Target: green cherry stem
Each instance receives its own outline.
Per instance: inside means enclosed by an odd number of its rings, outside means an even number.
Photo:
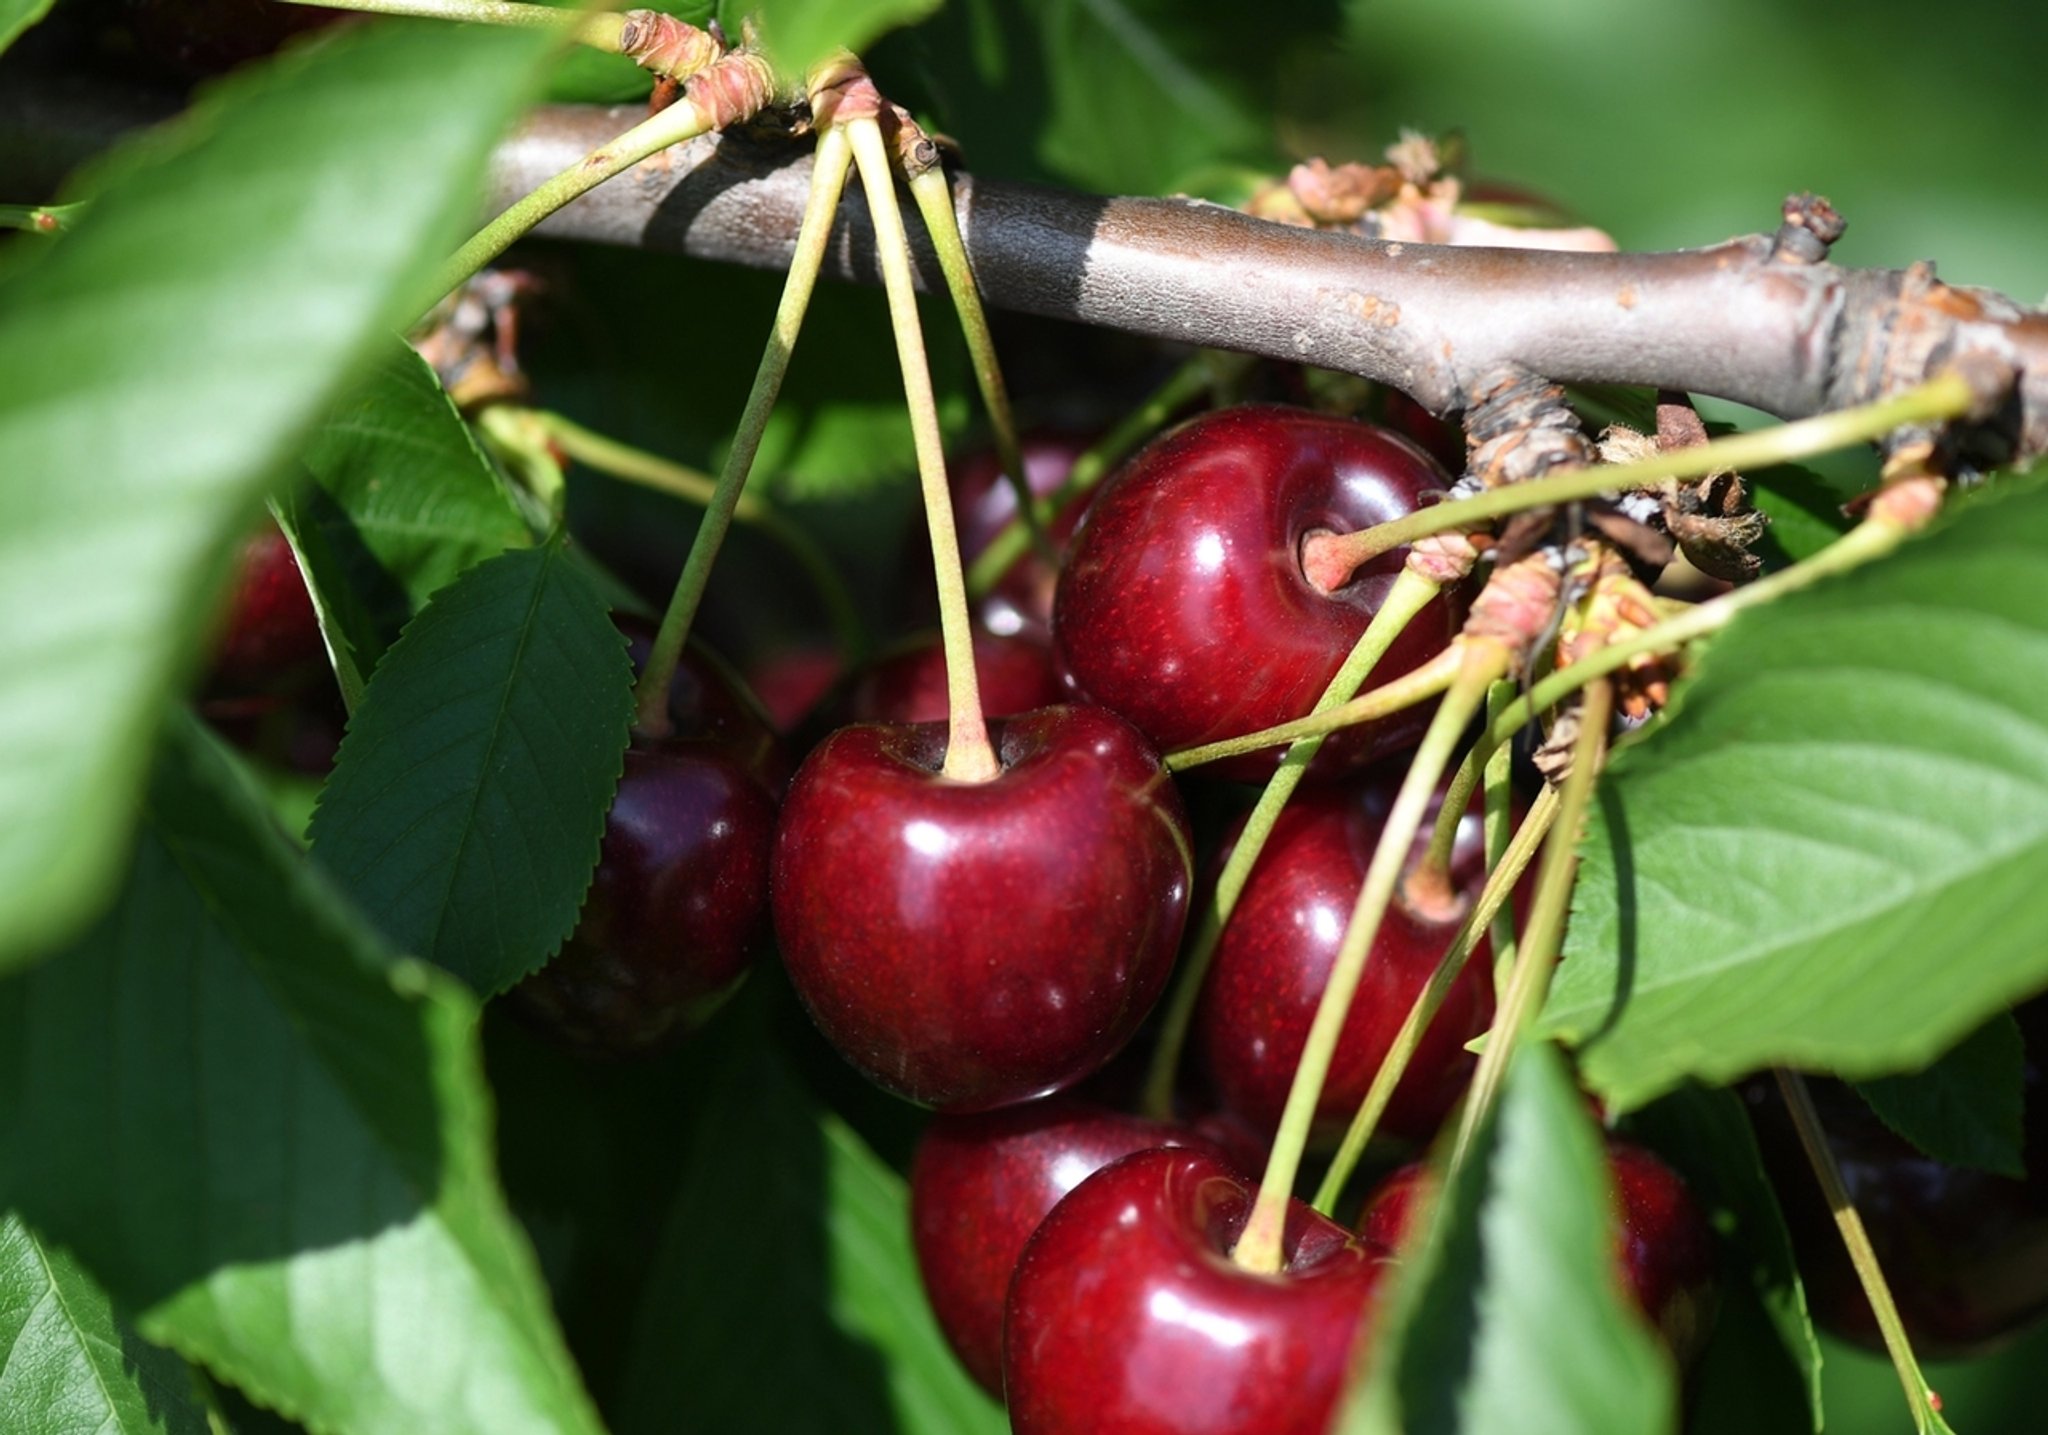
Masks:
[[[1468,645],[1461,637],[1425,664],[1364,694],[1324,711],[1248,734],[1170,753],[1165,758],[1168,769],[1176,772],[1229,757],[1314,737],[1321,737],[1345,727],[1376,720],[1417,705],[1445,692],[1455,681]]]
[[[1945,373],[1892,398],[1681,449],[1644,461],[1574,470],[1497,488],[1468,498],[1448,501],[1329,543],[1324,551],[1328,565],[1348,571],[1376,556],[1429,535],[1452,530],[1471,531],[1507,514],[1652,486],[1663,482],[1795,461],[1880,438],[1902,426],[1951,419],[1968,412],[1977,401],[1969,383],[1957,373]]]
[[[942,164],[934,164],[910,177],[909,186],[938,258],[969,352],[971,364],[989,419],[999,465],[1013,489],[1029,544],[1050,566],[1057,563],[1026,473],[1011,403],[991,333],[958,224],[950,183]]]
[[[1490,873],[1501,864],[1516,832],[1512,810],[1512,748],[1507,742],[1495,745],[1484,763],[1484,836],[1487,867]],[[1496,997],[1501,993],[1514,962],[1518,938],[1512,909],[1502,909],[1493,920],[1491,936]],[[1515,697],[1518,689],[1511,681],[1497,684],[1489,694],[1487,716],[1491,724]],[[1556,789],[1546,784],[1543,796],[1550,796]]]
[[[1256,1199],[1231,1259],[1242,1268],[1256,1273],[1276,1274],[1283,1266],[1283,1240],[1287,1211],[1329,1067],[1374,940],[1442,774],[1469,721],[1481,709],[1488,687],[1506,672],[1510,659],[1506,646],[1495,638],[1464,643],[1456,676],[1421,743],[1392,804],[1319,1003],[1297,1067]]]
[[[1529,922],[1464,1104],[1450,1158],[1450,1173],[1460,1171],[1497,1096],[1515,1046],[1544,1001],[1561,945],[1571,889],[1577,873],[1579,839],[1604,753],[1613,710],[1613,686],[1603,679],[1586,689],[1567,775],[1560,792],[1557,816],[1545,846]]]
[[[1532,804],[1525,819],[1491,869],[1486,884],[1403,1021],[1311,1204],[1330,1215],[1423,1037],[1487,927],[1499,917],[1513,923],[1508,897],[1535,855],[1556,816],[1559,804],[1556,789],[1547,786]]]
[[[716,497],[716,481],[707,474],[585,428],[564,416],[550,411],[526,411],[543,433],[555,443],[566,457],[598,473],[668,493],[701,507],[709,507]],[[835,564],[809,533],[764,499],[742,489],[733,509],[734,520],[756,528],[782,546],[810,579],[840,648],[851,660],[857,660],[866,650],[866,631],[853,598]]]
[[[1041,528],[1066,504],[1097,486],[1124,457],[1160,430],[1173,415],[1213,388],[1217,379],[1217,360],[1235,368],[1250,365],[1244,355],[1219,355],[1216,362],[1199,353],[1185,363],[1078,458],[1061,486],[1050,495],[1033,501]],[[967,573],[968,591],[976,597],[985,596],[1031,544],[1025,525],[1014,516],[976,558]]]
[[[1922,1373],[1868,1234],[1851,1199],[1802,1075],[1782,1068],[1773,1072],[1810,1164],[1818,1180],[1864,1292],[1877,1321],[1885,1347],[1898,1374],[1919,1435],[1945,1435],[1950,1429],[1939,1412],[1934,1392]]]
[[[627,19],[617,13],[589,12],[501,0],[283,0],[287,3],[363,13],[416,17],[508,27],[558,30],[575,41],[597,49],[619,54]]]
[[[636,729],[648,737],[663,737],[670,729],[666,694],[709,578],[711,568],[746,483],[789,364],[822,263],[850,163],[848,136],[837,127],[827,126],[819,136],[809,192],[785,284],[767,342],[729,450],[635,691]]]
[[[66,204],[29,206],[0,203],[0,229],[18,230],[41,235],[54,235],[71,228],[87,207],[87,200]]]
[[[1193,1012],[1223,930],[1280,815],[1324,743],[1326,735],[1316,735],[1293,742],[1255,803],[1221,872],[1195,938],[1180,967],[1151,1060],[1140,1108],[1158,1120],[1172,1119],[1175,1082]],[[1405,629],[1440,590],[1439,584],[1404,566],[1363,633],[1318,700],[1313,712],[1325,712],[1349,701]]]
[[[906,235],[895,191],[895,178],[878,122],[870,115],[845,122],[872,218],[914,439],[936,578],[947,672],[949,729],[942,775],[961,782],[992,781],[1001,772],[983,716],[973,655],[969,609],[951,503],[939,422],[918,315]]]

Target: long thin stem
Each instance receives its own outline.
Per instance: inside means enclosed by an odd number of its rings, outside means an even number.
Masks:
[[[1516,830],[1512,810],[1512,748],[1507,742],[1496,745],[1484,760],[1484,836],[1488,871],[1494,870],[1503,860]],[[1501,908],[1492,922],[1491,942],[1494,965],[1494,985],[1497,998],[1504,991],[1507,975],[1513,968],[1518,940],[1512,907]],[[1513,699],[1517,690],[1513,683],[1499,683],[1489,694],[1486,713],[1490,725]],[[1555,789],[1546,785],[1544,795],[1551,795]]]
[[[1457,676],[1466,646],[1462,639],[1454,641],[1435,657],[1406,674],[1331,709],[1248,734],[1167,754],[1166,765],[1174,772],[1229,757],[1328,734],[1345,727],[1377,720],[1417,705],[1448,690]]]
[[[571,39],[594,48],[618,54],[626,19],[617,13],[583,11],[503,0],[283,0],[288,3],[355,12],[427,18],[519,28],[560,30]]]
[[[713,117],[685,96],[539,185],[485,225],[442,266],[419,307],[424,311],[505,251],[513,243],[558,210],[600,184],[656,153],[704,134],[713,127]]]
[[[669,493],[701,507],[709,507],[716,495],[716,481],[705,473],[598,433],[551,411],[533,411],[532,417],[569,459],[609,476]],[[810,578],[841,650],[856,661],[866,649],[865,628],[855,602],[836,566],[811,535],[766,501],[742,489],[732,513],[736,521],[756,527],[783,547]]]
[[[1876,1319],[1885,1347],[1894,1365],[1920,1435],[1950,1429],[1939,1413],[1934,1393],[1919,1366],[1869,1236],[1850,1197],[1803,1076],[1787,1069],[1777,1069],[1774,1075],[1812,1169],[1818,1179],[1853,1266]]]
[[[819,137],[810,195],[775,318],[733,440],[636,689],[636,728],[647,736],[664,736],[671,726],[666,704],[668,689],[716,557],[748,477],[789,364],[816,281],[838,207],[850,159],[847,136],[829,125]]]
[[[1210,389],[1215,381],[1215,365],[1201,353],[1186,362],[1076,460],[1063,484],[1051,494],[1034,502],[1041,527],[1071,501],[1094,488],[1133,450],[1157,433],[1173,415]],[[1024,552],[1031,541],[1023,524],[1015,516],[976,558],[967,573],[969,592],[978,597],[986,594]],[[1241,355],[1224,356],[1235,365],[1249,364]]]
[[[942,775],[960,781],[988,781],[1000,774],[982,710],[972,650],[970,618],[945,465],[942,439],[917,309],[907,241],[894,188],[894,175],[878,122],[871,116],[851,119],[846,124],[870,210],[913,431],[937,585],[948,683],[949,731]]]
[[[1509,911],[1509,897],[1549,831],[1559,806],[1556,788],[1546,787],[1531,806],[1526,818],[1491,869],[1486,884],[1408,1012],[1337,1151],[1312,1204],[1329,1215],[1378,1125],[1422,1038],[1490,922]]]
[[[1281,813],[1323,745],[1326,737],[1318,735],[1293,742],[1253,807],[1222,870],[1193,944],[1181,963],[1153,1053],[1143,1097],[1143,1109],[1161,1121],[1172,1117],[1174,1084],[1192,1015],[1224,928]],[[1437,596],[1441,585],[1405,567],[1391,586],[1367,628],[1317,701],[1314,712],[1326,711],[1349,700],[1410,623]]]
[[[1013,488],[1017,509],[1032,547],[1050,564],[1056,562],[1026,472],[1010,400],[987,319],[960,232],[950,184],[943,166],[936,164],[910,177],[909,187],[929,235],[962,328],[974,374],[988,414],[1000,468]]]
[[[1353,566],[1437,532],[1477,529],[1490,520],[1516,512],[1627,491],[1677,479],[1790,462],[1883,437],[1901,426],[1950,419],[1968,412],[1975,401],[1970,385],[1958,374],[1945,373],[1895,397],[1678,450],[1645,461],[1575,470],[1498,488],[1469,498],[1449,501],[1329,542],[1325,549],[1333,566],[1341,559]]]
[[[1254,1205],[1231,1259],[1253,1272],[1277,1273],[1283,1265],[1283,1238],[1288,1205],[1314,1120],[1322,1089],[1371,948],[1439,780],[1469,721],[1482,705],[1489,685],[1504,673],[1510,657],[1502,642],[1491,640],[1464,644],[1456,679],[1420,745],[1393,802],[1310,1027]]]
[[[1577,872],[1579,839],[1605,749],[1613,708],[1612,684],[1602,681],[1587,689],[1572,750],[1572,765],[1562,787],[1557,818],[1546,844],[1527,930],[1464,1103],[1450,1161],[1452,1172],[1461,1168],[1496,1098],[1516,1044],[1544,1000],[1561,945],[1571,890]]]

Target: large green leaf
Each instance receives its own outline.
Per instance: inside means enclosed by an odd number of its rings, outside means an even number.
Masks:
[[[678,1430],[881,1435],[994,1435],[1006,1428],[1000,1411],[955,1361],[928,1311],[910,1247],[906,1187],[844,1122],[811,1099],[763,1027],[773,988],[761,982],[724,1015],[707,1037],[719,1041],[718,1104],[706,1110],[689,1139],[682,1184],[648,1283],[626,1372],[618,1429],[625,1435],[663,1435]]]
[[[1925,1153],[1950,1164],[1981,1168],[2021,1180],[2027,1176],[2024,1158],[2024,1108],[2027,1055],[2020,1028],[2010,1015],[2001,1013],[1923,1071],[1857,1083],[1857,1089],[1885,1124]]]
[[[96,201],[73,235],[13,270],[0,293],[0,451],[14,480],[0,486],[0,658],[9,696],[0,709],[0,969],[75,935],[117,881],[164,696],[193,665],[232,551],[282,456],[375,335],[395,323],[470,208],[485,155],[549,43],[539,34],[378,24],[230,80],[168,131],[132,144],[86,187]]]
[[[393,341],[368,375],[332,406],[302,454],[315,483],[298,487],[281,505],[282,516],[308,572],[310,586],[333,614],[364,678],[431,595],[474,564],[533,538],[516,502],[495,467],[486,459],[428,364],[414,350]]]
[[[72,951],[0,986],[0,1190],[35,1227],[71,1248],[149,1338],[170,1345],[269,1405],[319,1430],[377,1435],[596,1431],[597,1424],[553,1325],[531,1254],[496,1190],[472,998],[432,967],[394,958],[272,825],[222,748],[181,715],[165,744],[127,884],[118,902]]]
[[[1615,755],[1588,831],[1568,942],[1544,1024],[1580,1047],[1583,1075],[1619,1109],[1637,1105],[1691,1075],[1715,1084],[1770,1063],[1834,1070],[1858,1079],[1922,1067],[1994,1013],[2047,983],[2048,869],[2048,604],[2048,494],[2039,483],[2007,483],[1884,561],[1739,617],[1711,646],[1662,732]]]
[[[1616,1268],[1614,1196],[1599,1136],[1555,1049],[1537,1043],[1517,1054],[1496,1114],[1475,1141],[1465,1168],[1431,1210],[1430,1224],[1406,1243],[1363,1367],[1339,1426],[1348,1435],[1495,1435],[1649,1435],[1676,1429],[1677,1388],[1671,1363],[1622,1289]]]
[[[12,1213],[0,1219],[0,1350],[6,1353],[0,1368],[0,1430],[12,1435],[206,1435],[209,1422],[195,1393],[193,1373],[173,1353],[146,1343],[115,1314],[106,1295],[66,1252],[47,1246]]]
[[[592,583],[560,540],[483,562],[437,594],[392,650],[365,692],[309,827],[315,855],[400,949],[437,961],[486,994],[502,990],[543,963],[569,934],[596,863],[604,819],[621,772],[631,710],[631,673],[623,640]]]
[[[941,6],[945,0],[748,0],[738,3],[720,5],[732,34],[739,34],[739,21],[758,16],[770,55],[785,74],[800,75],[838,48],[860,51],[888,30],[923,19]]]
[[[0,52],[4,52],[19,36],[39,21],[51,8],[53,0],[0,0]]]

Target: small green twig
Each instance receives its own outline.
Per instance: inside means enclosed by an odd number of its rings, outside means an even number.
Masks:
[[[41,235],[54,235],[72,228],[88,205],[87,200],[67,204],[27,206],[0,204],[0,229],[13,229]]]
[[[1457,645],[1461,656],[1455,680],[1426,733],[1390,809],[1307,1036],[1254,1205],[1231,1259],[1252,1272],[1277,1273],[1283,1265],[1283,1237],[1289,1201],[1313,1124],[1322,1089],[1371,948],[1439,780],[1469,720],[1482,706],[1487,689],[1507,668],[1510,656],[1503,642],[1488,639]]]
[[[1487,869],[1494,871],[1502,862],[1516,832],[1512,809],[1512,777],[1513,755],[1510,743],[1497,744],[1484,759],[1484,833]],[[1512,907],[1502,907],[1492,922],[1491,940],[1496,998],[1504,991],[1507,975],[1513,968],[1518,939]],[[1511,682],[1496,684],[1488,696],[1487,718],[1490,725],[1517,695],[1517,686]],[[1546,785],[1544,796],[1555,791]]]
[[[1334,708],[1255,732],[1167,754],[1167,768],[1177,772],[1225,758],[1324,735],[1342,728],[1387,717],[1440,695],[1451,686],[1458,672],[1466,644],[1457,639],[1429,661],[1403,675]]]
[[[1175,1081],[1190,1022],[1221,935],[1278,818],[1325,742],[1320,734],[1293,742],[1251,811],[1222,870],[1195,939],[1180,966],[1152,1056],[1142,1102],[1143,1110],[1160,1121],[1172,1119]],[[1440,585],[1405,567],[1390,587],[1373,618],[1313,709],[1323,713],[1349,700],[1413,619],[1438,595]]]
[[[829,241],[850,160],[848,138],[838,127],[827,127],[819,137],[809,192],[789,270],[771,330],[730,449],[636,689],[636,729],[648,737],[664,736],[670,729],[667,700],[669,686],[716,557],[749,474],[789,364]]]
[[[1940,1413],[1936,1396],[1921,1370],[1873,1246],[1850,1197],[1803,1077],[1791,1070],[1777,1069],[1774,1075],[1809,1162],[1821,1186],[1851,1262],[1876,1319],[1885,1347],[1897,1372],[1919,1435],[1949,1435],[1950,1429]]]

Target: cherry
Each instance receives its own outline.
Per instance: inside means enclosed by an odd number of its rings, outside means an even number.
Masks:
[[[1617,1270],[1639,1309],[1658,1331],[1681,1365],[1687,1363],[1703,1349],[1718,1304],[1713,1237],[1705,1216],[1683,1179],[1657,1155],[1633,1143],[1611,1137],[1606,1142],[1607,1165],[1614,1184]],[[1374,1191],[1358,1221],[1365,1239],[1396,1250],[1408,1232],[1416,1201],[1434,1177],[1424,1163],[1399,1168]]]
[[[1199,1146],[1224,1156],[1181,1127],[1128,1115],[1068,1095],[975,1116],[939,1117],[929,1125],[918,1147],[910,1175],[912,1236],[926,1292],[942,1330],[969,1372],[992,1393],[1001,1394],[1003,1308],[1012,1275],[1027,1241],[1052,1208],[1082,1180],[1110,1162],[1133,1152],[1166,1146]]]
[[[1067,559],[1057,592],[1054,620],[1055,649],[1074,690],[1117,710],[1165,751],[1216,741],[1307,714],[1363,631],[1405,560],[1405,549],[1381,556],[1333,591],[1321,591],[1302,572],[1302,544],[1318,531],[1347,532],[1407,514],[1450,480],[1425,454],[1400,436],[1356,421],[1274,406],[1248,406],[1205,415],[1172,430],[1137,453],[1098,495]],[[1317,768],[1326,773],[1383,756],[1417,740],[1428,712],[1413,711],[1349,729],[1326,743]],[[1450,636],[1450,610],[1439,599],[1410,624],[1374,671],[1375,684],[1406,673],[1441,651]],[[1213,764],[1221,776],[1261,780],[1278,762],[1277,750]]]
[[[984,783],[943,778],[945,724],[852,726],[829,736],[805,761],[792,784],[776,838],[772,888],[774,925],[792,981],[819,1028],[848,1060],[878,1084],[913,1101],[953,1113],[992,1109],[1070,1086],[1099,1068],[1126,1042],[1163,988],[1185,918],[1190,882],[1188,825],[1179,799],[1156,754],[1130,726],[1102,709],[1060,706],[990,723],[1000,774]]]
[[[963,563],[971,564],[1011,522],[1017,511],[1015,488],[1002,473],[995,451],[982,449],[955,466],[951,482],[952,501]],[[1002,575],[976,607],[976,616],[991,633],[1049,639],[1057,572],[1028,548]],[[1075,433],[1041,432],[1020,437],[1027,486],[1041,500],[1059,490],[1091,439]],[[1078,496],[1057,510],[1046,525],[1046,536],[1057,553],[1067,548],[1087,506],[1086,496]]]
[[[1020,1435],[1184,1435],[1318,1435],[1327,1429],[1385,1264],[1386,1251],[1295,1202],[1286,1225],[1286,1266],[1278,1276],[1253,1274],[1232,1263],[1228,1255],[1251,1209],[1253,1189],[1214,1156],[1200,1151],[1165,1149],[1132,1154],[1096,1172],[1059,1203],[1028,1242],[1011,1285],[1006,1314],[1005,1377],[1012,1428]]]
[[[1398,783],[1369,774],[1325,787],[1305,788],[1283,809],[1217,945],[1192,1030],[1196,1046],[1220,1104],[1268,1134],[1276,1129],[1320,999]],[[1456,933],[1457,923],[1433,921],[1413,911],[1398,895],[1380,924],[1317,1107],[1317,1136],[1334,1140],[1352,1119],[1416,997]],[[1379,1130],[1403,1138],[1425,1140],[1461,1096],[1476,1062],[1464,1044],[1487,1028],[1494,1008],[1488,946],[1482,939],[1448,993],[1383,1114]],[[1483,838],[1477,809],[1461,819],[1451,867],[1453,885],[1469,897],[1484,883]]]
[[[1890,1130],[1852,1089],[1834,1081],[1809,1078],[1807,1083],[1849,1195],[1865,1226],[1909,1337],[1923,1359],[1968,1359],[1994,1353],[2048,1316],[2048,1178],[2048,1097],[2041,1056],[2048,1048],[2037,1036],[2048,1016],[2048,1003],[2035,1002],[2019,1011],[2028,1040],[2023,1181],[1946,1163],[1924,1154]],[[1744,1087],[1767,1168],[1780,1197],[1815,1321],[1834,1335],[1881,1354],[1879,1329],[1774,1084],[1757,1081]]]
[[[944,652],[937,631],[908,640],[875,658],[852,675],[840,698],[846,721],[911,723],[944,720],[949,710]],[[1049,648],[1041,641],[976,631],[972,642],[983,713],[992,717],[1006,716],[1059,703],[1063,695]]]
[[[710,743],[673,740],[629,748],[616,799],[608,815],[596,874],[575,931],[550,963],[515,989],[523,1010],[564,1043],[587,1053],[623,1055],[649,1048],[673,1031],[694,1029],[737,986],[766,930],[769,855],[775,820],[775,801],[758,776]]]
[[[838,647],[820,642],[779,649],[751,663],[745,673],[746,686],[755,694],[776,730],[787,735],[800,728],[845,672],[845,659]]]
[[[685,644],[669,688],[669,713],[673,739],[705,742],[717,747],[776,792],[786,786],[790,773],[790,759],[771,720],[747,684],[720,654],[693,639]],[[629,659],[636,674],[643,668],[655,640],[655,625],[634,615],[616,612],[614,622],[626,636]]]
[[[273,691],[302,685],[306,678],[325,669],[326,657],[317,615],[294,553],[281,531],[268,521],[243,547],[225,629],[214,658],[213,685],[238,691]]]

